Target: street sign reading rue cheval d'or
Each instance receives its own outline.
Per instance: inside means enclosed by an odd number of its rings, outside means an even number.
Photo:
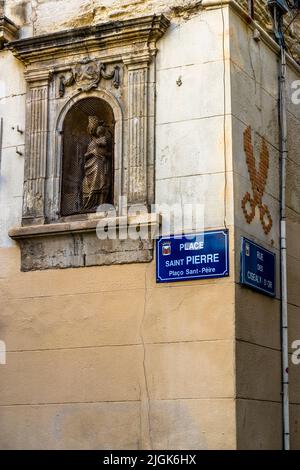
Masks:
[[[156,275],[158,283],[171,282],[224,277],[229,276],[228,230],[215,230],[192,235],[161,237],[157,240],[156,249]]]
[[[246,238],[242,237],[241,240],[241,284],[256,290],[267,295],[274,297],[276,293],[275,280],[275,273],[276,255],[268,250]]]

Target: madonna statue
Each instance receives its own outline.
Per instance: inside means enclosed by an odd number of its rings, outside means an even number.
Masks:
[[[112,178],[111,167],[112,169],[112,140],[110,132],[106,128],[104,121],[100,121],[97,116],[89,116],[88,131],[91,139],[84,157],[84,175],[82,185],[82,211],[91,211],[96,210],[98,206],[109,202],[111,192]]]

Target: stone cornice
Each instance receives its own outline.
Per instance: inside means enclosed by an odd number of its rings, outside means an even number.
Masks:
[[[17,38],[18,34],[18,27],[10,20],[5,16],[0,16],[0,49],[2,49],[4,45],[4,44]]]
[[[138,46],[140,49],[145,48],[150,50],[155,49],[156,41],[162,36],[169,26],[169,20],[163,15],[153,15],[122,21],[118,21],[97,25],[58,32],[10,42],[7,47],[12,51],[14,55],[27,65],[33,64],[37,62],[46,62],[52,60],[54,55],[56,58],[65,57],[71,54],[81,54],[91,53],[96,51],[113,49],[117,47]]]

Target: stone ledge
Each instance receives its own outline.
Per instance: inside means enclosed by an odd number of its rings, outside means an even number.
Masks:
[[[39,225],[34,225],[22,227],[15,227],[9,230],[9,235],[11,238],[16,240],[24,238],[29,238],[47,236],[53,236],[63,234],[68,234],[95,231],[99,222],[105,220],[109,226],[115,225],[115,226],[120,228],[132,225],[146,226],[151,227],[159,226],[161,222],[161,214],[151,213],[135,216],[106,217],[106,218],[100,216],[92,219],[66,222],[55,223]]]
[[[155,234],[160,224],[160,215],[151,213],[136,216],[109,218],[96,218],[92,220],[77,221],[13,228],[9,231],[9,236],[13,239],[18,241],[21,249],[21,270],[25,271],[92,266],[149,262],[153,259],[153,248],[154,244],[152,238],[135,240],[129,239],[122,240],[118,238],[102,240],[98,238],[96,230],[98,222],[105,221],[110,227],[115,226],[118,231],[131,226],[148,229]]]
[[[5,16],[0,16],[0,50],[3,48],[4,44],[10,41],[17,39],[18,33],[18,27],[10,20]]]

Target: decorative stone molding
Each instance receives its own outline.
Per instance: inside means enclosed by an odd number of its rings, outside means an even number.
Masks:
[[[14,23],[1,13],[1,7],[0,9],[0,50],[3,48],[4,44],[17,38],[18,36],[18,28]]]
[[[156,42],[163,36],[170,24],[168,19],[163,15],[150,15],[144,17],[129,19],[131,20],[118,21],[54,33],[11,42],[9,46],[10,50],[26,65],[31,66],[38,63],[51,64],[54,58],[57,60],[69,58],[70,56],[82,55],[86,58],[87,52],[90,56],[96,53],[107,58],[115,56],[120,58],[128,54],[134,60],[135,55],[142,51],[155,54],[156,50]]]
[[[153,113],[155,96],[154,92],[155,80],[155,57],[157,49],[157,42],[167,29],[170,22],[162,15],[157,15],[115,22],[9,42],[8,48],[26,66],[25,75],[27,83],[27,106],[25,152],[25,175],[22,226],[29,226],[59,224],[67,221],[61,210],[61,198],[64,122],[68,112],[76,103],[89,98],[99,99],[109,105],[114,117],[114,138],[113,159],[114,178],[113,195],[118,217],[125,214],[119,203],[121,196],[126,196],[129,204],[144,204],[149,207],[153,202],[154,188],[154,153],[153,140],[148,137],[154,134],[154,118]],[[51,234],[47,243],[50,244],[49,267],[56,266],[55,255],[55,243],[51,244]],[[24,241],[27,233],[25,230],[21,245],[22,251],[26,245]],[[95,264],[106,264],[101,256]],[[39,265],[38,261],[32,263],[32,269]],[[83,242],[91,243],[90,236]],[[28,261],[25,262],[24,269],[28,269]],[[64,236],[73,238],[69,233]],[[143,260],[150,260],[147,255]],[[142,260],[138,254],[137,259]],[[31,243],[35,243],[31,237]]]

